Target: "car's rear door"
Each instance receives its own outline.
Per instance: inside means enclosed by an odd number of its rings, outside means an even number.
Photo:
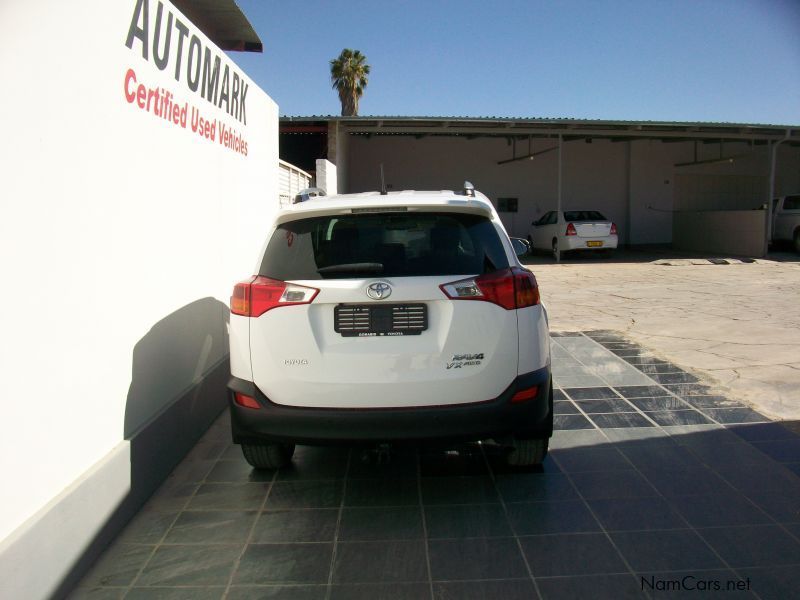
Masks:
[[[427,212],[319,216],[286,222],[276,229],[266,249],[260,275],[316,291],[311,302],[278,307],[250,321],[251,358],[255,384],[275,403],[297,406],[363,408],[446,405],[489,400],[499,395],[517,375],[518,341],[516,312],[485,301],[459,301],[448,298],[440,286],[472,276],[500,271],[511,265],[496,225],[481,215]]]

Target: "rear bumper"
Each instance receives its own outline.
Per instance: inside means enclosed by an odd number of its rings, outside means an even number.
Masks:
[[[551,378],[549,366],[517,377],[499,397],[482,402],[447,406],[374,409],[347,409],[292,407],[274,404],[251,382],[233,377],[228,384],[233,438],[234,443],[252,443],[271,441],[313,444],[438,440],[459,440],[470,441],[515,435],[521,438],[551,437],[552,433],[552,399],[549,392]],[[517,391],[539,385],[539,391],[536,397],[521,403],[511,403],[512,397]],[[257,399],[260,409],[244,408],[233,401],[234,391]]]
[[[618,245],[618,236],[615,235],[611,236],[586,237],[574,236],[563,236],[562,249],[567,251],[578,250],[593,250],[616,249]],[[602,246],[588,246],[587,242],[602,242]]]

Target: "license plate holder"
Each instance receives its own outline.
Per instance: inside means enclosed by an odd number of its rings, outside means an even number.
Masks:
[[[603,246],[603,242],[601,241],[587,241],[586,243],[587,247],[601,247]]]
[[[344,337],[390,337],[410,335],[419,335],[428,328],[427,311],[427,305],[420,303],[410,304],[363,304],[359,305],[343,304],[337,305],[334,310],[334,330]]]

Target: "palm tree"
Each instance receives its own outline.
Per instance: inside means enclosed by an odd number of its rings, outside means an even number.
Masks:
[[[368,76],[370,72],[370,66],[366,62],[366,58],[360,51],[344,48],[337,59],[330,60],[332,87],[337,90],[342,107],[341,116],[357,116],[359,99],[363,94],[368,82]]]

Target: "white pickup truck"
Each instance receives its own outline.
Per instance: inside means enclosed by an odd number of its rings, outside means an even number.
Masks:
[[[772,240],[775,242],[783,242],[788,241],[792,242],[795,251],[800,253],[800,194],[781,196],[773,200],[773,217]]]

